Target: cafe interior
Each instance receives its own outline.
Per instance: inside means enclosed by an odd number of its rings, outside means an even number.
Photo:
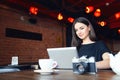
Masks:
[[[38,65],[38,59],[42,59],[49,58],[47,51],[47,48],[66,47],[70,47],[71,45],[71,39],[72,35],[71,30],[72,24],[75,19],[79,17],[85,17],[89,19],[90,19],[93,24],[97,37],[105,42],[109,48],[113,53],[117,53],[120,49],[120,0],[0,0],[0,69],[7,68],[16,68],[22,70],[31,69],[31,66],[35,68],[36,65]],[[18,65],[11,65],[12,61],[13,57],[14,58],[17,57],[18,61]],[[102,79],[103,78],[97,80],[110,80],[111,76],[110,78]],[[45,79],[48,80],[57,80],[52,78],[50,79]],[[88,79],[83,76],[84,80]],[[69,77],[65,80],[70,80]],[[58,78],[58,80],[63,80],[60,78]],[[76,79],[71,79],[71,80],[75,80]],[[112,74],[114,73],[110,73],[110,75]],[[91,78],[91,80],[95,80],[93,79]],[[108,77],[110,76],[105,76]],[[6,80],[8,79],[3,79]]]

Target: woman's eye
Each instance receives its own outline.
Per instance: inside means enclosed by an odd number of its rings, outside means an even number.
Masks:
[[[81,27],[79,28],[82,30],[85,28]]]

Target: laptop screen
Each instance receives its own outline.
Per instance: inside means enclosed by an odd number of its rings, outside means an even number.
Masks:
[[[72,69],[73,68],[72,63],[73,56],[74,57],[78,57],[78,55],[76,47],[62,47],[58,48],[47,48],[47,51],[50,59],[54,59],[56,62],[57,60],[58,66],[57,68],[62,69]]]

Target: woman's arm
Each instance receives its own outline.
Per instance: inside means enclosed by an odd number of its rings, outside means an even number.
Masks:
[[[105,52],[102,56],[103,60],[98,62],[96,62],[96,65],[97,69],[109,69],[110,67],[110,62],[109,55],[107,54],[111,54],[109,52]]]

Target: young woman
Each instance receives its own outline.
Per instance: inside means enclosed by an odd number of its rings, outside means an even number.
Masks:
[[[92,25],[89,20],[83,17],[80,17],[76,19],[73,24],[72,31],[72,39],[71,46],[76,46],[78,50],[78,53],[79,57],[84,56],[85,56],[89,57],[94,56],[96,61],[96,65],[97,69],[106,69],[110,68],[109,61],[109,55],[107,54],[110,54],[110,51],[104,43],[105,42],[99,41],[96,40],[96,35]]]

